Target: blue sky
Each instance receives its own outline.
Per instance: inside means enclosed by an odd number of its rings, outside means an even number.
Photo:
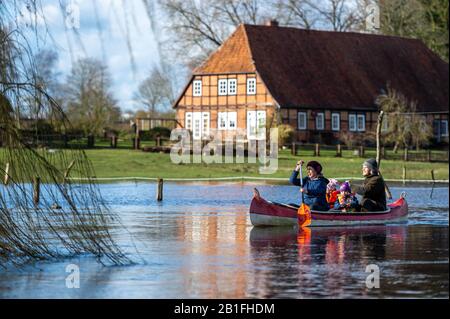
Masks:
[[[141,0],[42,0],[42,14],[45,18],[40,17],[36,19],[25,15],[23,21],[37,20],[41,38],[36,47],[45,49],[56,48],[59,54],[58,70],[61,74],[61,80],[65,79],[72,66],[72,61],[84,57],[95,57],[107,64],[113,80],[113,92],[122,110],[134,110],[144,107],[133,102],[133,95],[141,81],[148,75],[151,68],[159,63],[158,49],[152,28],[144,6]],[[66,7],[71,1],[79,11],[79,28],[75,27],[80,39],[78,39],[73,30],[66,28],[67,24],[62,9]],[[129,50],[127,46],[127,25],[129,44],[132,49],[135,67],[133,71]],[[45,32],[45,23],[48,27],[48,36]],[[101,37],[99,33],[98,25],[100,25]]]

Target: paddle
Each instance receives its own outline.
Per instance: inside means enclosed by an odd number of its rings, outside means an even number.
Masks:
[[[302,191],[302,203],[299,208],[297,213],[298,215],[298,222],[300,227],[306,227],[310,225],[311,223],[311,214],[309,206],[304,203],[304,194]],[[303,187],[302,164],[301,162],[300,167],[300,180],[301,188],[303,188]]]

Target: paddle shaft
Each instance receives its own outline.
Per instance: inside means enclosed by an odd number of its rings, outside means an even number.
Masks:
[[[300,171],[299,169],[300,175],[300,183],[302,189],[303,187],[303,182],[302,165],[300,165]],[[304,202],[304,192],[301,192],[302,196],[302,205]]]

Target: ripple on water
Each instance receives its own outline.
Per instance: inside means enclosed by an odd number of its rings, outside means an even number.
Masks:
[[[436,188],[429,199],[430,189],[421,187],[406,188],[410,212],[408,225],[379,226],[327,229],[313,229],[300,237],[297,228],[258,229],[251,227],[248,215],[248,209],[254,185],[239,183],[222,185],[165,183],[164,188],[164,201],[158,204],[155,199],[155,183],[100,184],[101,193],[136,241],[131,242],[129,234],[118,225],[111,230],[121,246],[137,261],[136,265],[125,267],[102,267],[94,259],[85,256],[63,261],[42,263],[20,270],[0,271],[0,298],[124,298],[313,298],[448,297],[448,188]],[[298,188],[284,185],[263,185],[258,187],[263,197],[280,202],[298,202],[299,196]],[[66,289],[64,285],[66,275],[65,268],[68,263],[79,264],[82,272],[80,289]],[[366,268],[369,263],[379,265],[381,272],[381,289],[369,291],[365,286]],[[391,187],[392,196],[398,197],[405,187]]]

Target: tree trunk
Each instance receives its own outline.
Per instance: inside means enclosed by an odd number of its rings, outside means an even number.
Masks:
[[[377,121],[376,134],[376,160],[378,164],[378,168],[380,168],[381,160],[381,145],[380,141],[381,129],[382,122],[384,114],[384,112],[382,111],[380,111]]]
[[[399,146],[399,142],[395,142],[393,150],[394,155],[395,154],[397,154]]]

